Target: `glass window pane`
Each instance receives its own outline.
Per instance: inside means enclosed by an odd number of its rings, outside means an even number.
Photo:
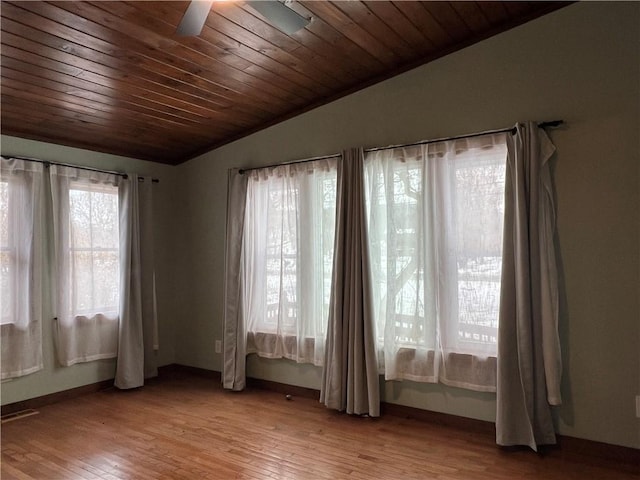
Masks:
[[[117,186],[73,184],[69,194],[70,210],[69,214],[70,228],[70,254],[72,282],[71,297],[71,305],[74,315],[92,316],[99,313],[115,315],[118,311],[119,295],[119,219]]]

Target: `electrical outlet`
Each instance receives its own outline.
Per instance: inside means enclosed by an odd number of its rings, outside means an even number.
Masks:
[[[639,418],[640,418],[640,395],[638,395],[635,397],[636,403],[636,417]]]
[[[215,353],[221,353],[222,348],[222,344],[221,340],[216,340],[215,343]]]

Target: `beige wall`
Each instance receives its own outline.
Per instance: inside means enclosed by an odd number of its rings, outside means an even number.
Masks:
[[[640,420],[634,417],[634,396],[640,394],[640,117],[640,3],[578,3],[454,54],[236,142],[177,167],[173,167],[2,136],[2,153],[31,156],[110,169],[126,169],[161,178],[156,190],[156,247],[161,338],[160,364],[178,363],[216,370],[221,368],[221,356],[214,353],[214,341],[222,336],[224,248],[227,168],[234,166],[257,166],[337,152],[345,147],[386,145],[509,126],[520,120],[565,119],[568,127],[550,132],[558,150],[555,167],[558,207],[558,236],[562,277],[561,332],[565,370],[563,389],[565,404],[556,410],[559,431],[567,435],[640,448]],[[495,396],[441,386],[408,382],[389,382],[383,392],[387,401],[474,418],[494,420]],[[94,362],[63,369],[54,366],[49,325],[45,324],[45,371],[2,384],[2,404],[102,380],[113,376],[113,362]],[[249,358],[249,375],[281,382],[319,388],[321,372],[312,366]]]
[[[179,231],[174,220],[183,216],[173,215],[176,205],[183,197],[177,194],[180,190],[180,174],[177,168],[149,162],[6,136],[1,136],[0,146],[2,155],[23,156],[111,170],[133,172],[158,178],[161,182],[154,185],[155,257],[156,255],[160,346],[158,361],[162,365],[174,362],[173,309],[176,304],[175,261],[175,232]],[[105,360],[78,364],[71,367],[59,367],[55,361],[52,337],[52,314],[50,305],[45,305],[43,324],[43,351],[44,369],[34,374],[3,382],[1,390],[2,405],[113,378],[115,373],[115,360]]]
[[[562,281],[561,331],[565,369],[563,388],[565,404],[557,410],[559,429],[563,434],[622,445],[640,447],[640,420],[635,418],[634,396],[640,394],[639,215],[640,3],[579,3],[414,70],[209,153],[182,166],[189,189],[187,234],[191,256],[186,271],[192,290],[192,298],[176,328],[176,358],[177,362],[219,371],[222,359],[212,351],[213,341],[221,338],[223,306],[223,257],[225,224],[226,170],[232,166],[256,166],[337,152],[344,147],[385,145],[509,126],[520,120],[565,119],[567,126],[550,134],[558,149],[555,168],[558,202],[558,235]],[[391,402],[487,420],[495,419],[495,396],[436,385],[389,382],[384,397]],[[321,374],[314,367],[250,358],[249,374],[267,379],[318,388]]]

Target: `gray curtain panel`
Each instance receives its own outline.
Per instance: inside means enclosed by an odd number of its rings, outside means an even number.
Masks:
[[[152,184],[151,177],[139,181],[139,176],[131,173],[127,179],[122,181],[120,188],[120,266],[121,270],[120,315],[118,338],[118,353],[116,371],[115,386],[121,389],[135,388],[144,385],[144,379],[157,375],[156,355],[154,350],[157,345],[157,322],[155,298],[154,263],[153,253]]]
[[[556,443],[550,405],[561,403],[560,392],[561,360],[557,329],[558,315],[557,275],[554,246],[555,213],[549,162],[555,148],[543,130],[533,123],[518,124],[516,134],[507,139],[508,152],[505,195],[504,241],[498,343],[496,439],[499,445],[527,445],[536,450],[539,445]]]
[[[241,276],[242,266],[242,248],[248,177],[236,169],[231,169],[228,176],[227,220],[225,250],[224,331],[223,371],[222,378],[224,388],[238,391],[244,389],[246,381],[246,340],[245,323],[243,319],[242,286]]]
[[[375,338],[371,303],[372,299],[366,229],[363,157],[362,149],[351,149],[344,152],[338,167],[337,211],[333,271],[328,330],[325,348],[325,360],[320,401],[330,408],[353,414],[380,416],[380,400]]]

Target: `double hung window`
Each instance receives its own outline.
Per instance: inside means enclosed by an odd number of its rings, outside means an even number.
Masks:
[[[247,350],[269,358],[288,358],[300,362],[322,365],[330,295],[336,207],[336,159],[250,171],[248,180],[243,247],[243,286],[247,333]]]
[[[119,232],[119,197],[118,186],[120,176],[53,165],[50,170],[53,203],[57,275],[55,294],[57,302],[56,345],[58,360],[63,365],[117,356],[119,296],[120,287]]]
[[[506,154],[505,135],[490,136],[372,152],[365,158],[369,243],[374,296],[374,315],[380,349],[379,362],[388,379],[410,379],[419,381],[436,382],[480,390],[494,390],[502,248]]]
[[[69,222],[68,273],[71,286],[68,299],[71,316],[89,318],[99,315],[116,321],[118,315],[119,293],[119,255],[118,188],[112,185],[72,183],[69,190]]]

